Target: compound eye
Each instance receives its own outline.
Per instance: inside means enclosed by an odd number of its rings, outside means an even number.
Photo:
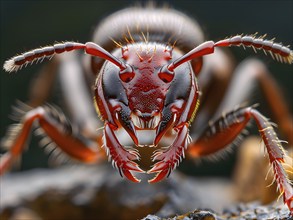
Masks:
[[[126,68],[125,69],[120,71],[119,76],[122,81],[126,83],[130,82],[134,77],[135,75],[133,68],[130,65],[126,64],[125,65]]]
[[[168,83],[172,81],[174,77],[174,71],[170,71],[167,66],[168,65],[166,65],[162,67],[158,74],[158,76],[163,82]]]

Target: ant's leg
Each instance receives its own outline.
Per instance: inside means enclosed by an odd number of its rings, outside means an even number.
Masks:
[[[269,171],[270,163],[268,159],[268,155],[263,155],[266,153],[260,149],[261,138],[256,136],[251,136],[244,139],[237,150],[237,161],[234,169],[232,178],[233,184],[233,191],[234,195],[238,202],[242,202],[246,203],[258,200],[262,204],[269,204],[277,200],[280,194],[277,190],[277,184],[273,181],[274,177],[273,172]],[[284,158],[286,164],[293,164],[293,152],[291,151],[286,152],[288,157]],[[293,165],[291,168],[286,165],[286,171],[290,180],[293,180]],[[263,149],[263,144],[261,148]]]
[[[59,82],[63,104],[67,107],[72,123],[76,125],[85,137],[95,139],[96,129],[103,126],[98,119],[92,100],[91,89],[85,79],[85,71],[82,67],[82,64],[80,60],[80,55],[76,52],[71,52],[73,53],[60,54],[52,59],[48,64],[44,65],[38,74],[36,74],[36,78],[32,81],[29,92],[29,99],[27,104],[32,107],[37,107],[43,105],[48,99],[54,86],[55,81]]]
[[[99,138],[97,134],[96,129],[103,126],[99,121],[96,113],[94,107],[90,92],[90,88],[88,88],[83,77],[84,72],[77,53],[73,52],[74,53],[60,54],[59,56],[53,57],[51,61],[43,66],[32,81],[29,88],[27,105],[34,108],[42,105],[48,101],[54,87],[55,82],[58,81],[60,86],[62,100],[62,104],[66,106],[69,112],[65,113],[70,117],[71,122],[86,139],[91,139],[91,141],[95,141]]]
[[[59,57],[61,60],[58,78],[63,99],[69,113],[72,123],[78,127],[80,131],[86,138],[95,139],[96,137],[96,129],[104,126],[102,122],[99,119],[96,113],[92,97],[93,97],[92,90],[90,86],[93,85],[86,82],[86,71],[83,67],[80,55],[75,52],[72,53],[60,54]],[[95,78],[91,80],[94,82]]]
[[[293,135],[292,117],[285,102],[280,89],[274,80],[264,64],[260,61],[255,59],[247,59],[240,64],[236,69],[231,81],[228,89],[225,96],[220,105],[212,121],[215,120],[221,116],[223,112],[228,112],[236,108],[234,107],[246,102],[246,104],[252,98],[256,90],[256,89],[260,89],[271,110],[273,114],[274,120],[278,122],[281,131],[290,144],[293,143],[292,139]],[[203,137],[205,135],[201,133]],[[197,137],[201,136],[199,134]],[[214,149],[209,149],[212,151]]]
[[[216,119],[221,116],[222,113],[230,111],[240,104],[246,103],[248,104],[252,104],[250,100],[253,96],[256,90],[259,89],[268,105],[269,108],[272,114],[273,120],[277,124],[285,139],[291,145],[293,145],[293,118],[285,101],[281,90],[267,68],[264,63],[256,59],[247,59],[240,64],[235,71],[235,73],[228,89],[225,96],[214,117],[212,120]]]
[[[31,81],[30,81],[27,93],[27,101],[24,103],[17,101],[17,107],[13,106],[14,112],[12,115],[15,117],[14,113],[17,112],[21,117],[16,117],[18,122],[23,115],[23,114],[29,110],[40,106],[47,102],[50,97],[52,93],[58,72],[60,61],[59,57],[53,57],[50,62],[43,65],[33,76]],[[0,138],[1,142],[0,141],[1,153],[6,150],[11,149],[11,140],[12,142],[11,136],[20,128],[21,124],[17,124],[9,127],[6,135]],[[2,173],[4,161],[6,157],[8,162],[8,158],[12,159],[11,154],[6,153],[1,159],[0,172]],[[6,163],[8,165],[10,166],[10,163]]]
[[[229,51],[225,51],[221,48],[216,48],[214,53],[208,56],[204,57],[204,64],[201,72],[198,77],[198,82],[200,86],[202,94],[201,97],[199,110],[191,126],[191,130],[196,132],[201,133],[207,124],[209,120],[213,117],[224,96],[230,81],[232,77],[233,71],[235,67],[232,56],[229,53]]]
[[[250,107],[251,108],[241,108],[228,113],[220,118],[208,127],[200,137],[194,142],[189,145],[188,150],[188,155],[194,158],[209,155],[223,149],[228,145],[232,143],[245,127],[250,119],[254,119],[258,127],[259,132],[266,147],[268,153],[270,164],[272,165],[275,179],[278,185],[278,188],[283,195],[284,203],[286,203],[289,208],[291,213],[293,214],[293,190],[282,165],[284,162],[284,157],[286,156],[280,141],[277,136],[270,122],[261,114],[256,110]]]
[[[48,99],[51,93],[57,75],[60,62],[60,60],[58,57],[54,57],[50,62],[44,65],[43,66],[32,81],[29,88],[28,95],[28,99],[27,104],[32,107],[37,107],[43,105]]]
[[[97,138],[96,142],[91,142],[91,145],[87,145],[77,137],[72,134],[72,129],[69,123],[62,114],[51,107],[38,107],[27,112],[22,119],[20,124],[13,130],[9,131],[12,133],[7,135],[8,140],[1,142],[9,148],[8,152],[1,156],[0,165],[0,175],[7,171],[12,164],[15,159],[17,159],[25,148],[31,132],[33,125],[37,122],[39,126],[44,132],[52,141],[59,148],[66,154],[73,158],[82,162],[89,163],[94,163],[99,161],[103,155],[103,151],[99,151],[98,144],[102,141]]]

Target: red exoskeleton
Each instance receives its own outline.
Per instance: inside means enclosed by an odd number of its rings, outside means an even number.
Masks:
[[[270,77],[264,64],[256,59],[244,61],[235,71],[230,87],[221,81],[221,75],[231,70],[225,66],[228,58],[221,48],[235,46],[251,47],[255,50],[263,50],[265,54],[269,53],[276,60],[284,63],[293,64],[293,52],[287,47],[261,36],[251,35],[237,35],[218,41],[205,41],[201,30],[197,23],[185,15],[172,9],[138,8],[130,8],[113,14],[100,24],[94,35],[93,42],[82,43],[72,42],[65,42],[32,50],[5,61],[4,68],[7,72],[17,71],[28,64],[59,54],[81,50],[92,57],[87,64],[96,77],[94,85],[94,104],[98,114],[103,123],[103,135],[99,133],[88,135],[81,131],[76,135],[72,130],[70,124],[63,115],[50,106],[41,106],[27,110],[21,118],[20,123],[8,140],[9,150],[1,157],[0,174],[5,172],[24,149],[33,125],[35,122],[60,150],[74,159],[87,163],[98,163],[104,157],[99,148],[103,147],[122,176],[136,182],[141,181],[134,176],[134,172],[144,172],[135,161],[141,159],[137,147],[154,147],[152,159],[154,164],[147,174],[156,173],[155,177],[149,180],[150,183],[158,182],[168,176],[180,162],[186,152],[189,157],[194,158],[211,155],[223,149],[234,141],[241,133],[251,118],[255,121],[266,148],[278,187],[291,213],[293,212],[293,196],[292,187],[283,167],[285,152],[269,120],[253,107],[238,107],[249,95],[248,84],[259,81],[266,96],[271,98],[274,103],[268,101],[276,120],[288,141],[292,144],[292,118],[275,83]],[[78,116],[88,118],[87,114]],[[218,59],[223,59],[219,64]],[[227,86],[226,94],[223,94]],[[194,131],[189,135],[190,130]]]

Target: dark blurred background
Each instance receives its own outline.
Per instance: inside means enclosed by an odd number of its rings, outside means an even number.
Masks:
[[[22,52],[59,41],[70,40],[82,42],[89,41],[97,23],[106,16],[115,11],[134,4],[139,1],[115,1],[111,0],[103,1],[1,1],[1,66],[7,58]],[[177,1],[168,0],[163,2],[195,18],[202,26],[209,40],[218,40],[236,34],[246,33],[251,34],[257,32],[261,35],[267,33],[269,38],[277,37],[277,42],[282,42],[286,45],[293,42],[293,0],[281,1],[189,1],[185,0]],[[1,74],[0,99],[0,137],[3,137],[9,124],[13,122],[8,116],[11,112],[11,107],[17,99],[27,101],[27,90],[34,75],[39,70],[41,65],[34,65],[14,74],[7,74],[3,70]],[[281,86],[292,111],[293,70],[292,66],[280,64],[260,52],[256,55],[266,61],[275,78]],[[195,166],[188,162],[183,162],[181,169],[196,175],[230,175],[235,158],[232,154],[231,160],[225,160],[220,166],[218,162],[208,166],[206,162],[201,166]],[[37,146],[37,140],[33,139],[30,145],[30,149],[24,154],[20,170],[42,167],[47,167],[46,154]],[[251,49],[245,50],[238,48],[231,48],[238,61],[255,54]]]

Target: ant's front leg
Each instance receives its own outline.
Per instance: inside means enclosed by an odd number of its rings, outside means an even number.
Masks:
[[[268,107],[268,109],[272,116],[274,122],[278,125],[279,129],[278,129],[286,141],[288,141],[289,145],[293,145],[293,118],[285,99],[282,93],[282,90],[272,76],[267,67],[264,63],[259,60],[254,58],[250,58],[243,61],[236,69],[232,79],[229,87],[224,98],[221,103],[213,119],[211,120],[216,120],[222,113],[230,111],[240,104],[249,102],[249,100],[253,99],[255,95],[255,92],[260,92]],[[248,104],[252,104],[251,102]]]
[[[285,153],[280,141],[277,136],[270,122],[260,113],[252,107],[242,108],[230,112],[223,116],[208,127],[205,131],[195,142],[190,144],[188,154],[192,157],[199,157],[209,155],[223,149],[228,145],[232,143],[245,127],[250,119],[254,119],[258,127],[259,132],[264,142],[269,156],[269,160],[273,168],[275,179],[278,185],[278,188],[283,195],[284,202],[289,208],[291,213],[293,213],[293,190],[282,164],[284,161]]]
[[[79,161],[86,163],[95,163],[99,161],[103,158],[103,152],[98,150],[98,145],[100,137],[97,136],[97,140],[89,146],[82,141],[77,137],[72,134],[72,130],[71,126],[62,113],[58,112],[55,108],[46,106],[44,107],[38,107],[34,109],[27,111],[22,118],[20,123],[11,130],[7,135],[6,140],[2,140],[1,145],[4,145],[10,150],[1,156],[0,165],[0,175],[1,175],[10,168],[13,163],[20,155],[25,148],[31,132],[32,128],[35,123],[38,123],[38,126],[43,130],[44,134],[62,151],[69,156]]]
[[[80,55],[76,52],[71,52],[73,53],[61,54],[52,58],[51,62],[44,64],[33,80],[29,88],[27,104],[34,108],[44,105],[48,101],[53,91],[54,85],[58,80],[58,91],[61,92],[62,101],[62,105],[67,107],[67,113],[70,117],[72,124],[78,127],[81,133],[87,138],[95,140],[96,132],[96,127],[103,127],[102,123],[98,120],[92,101],[92,97],[90,93],[90,88],[86,81],[85,77],[86,73],[80,60]]]

